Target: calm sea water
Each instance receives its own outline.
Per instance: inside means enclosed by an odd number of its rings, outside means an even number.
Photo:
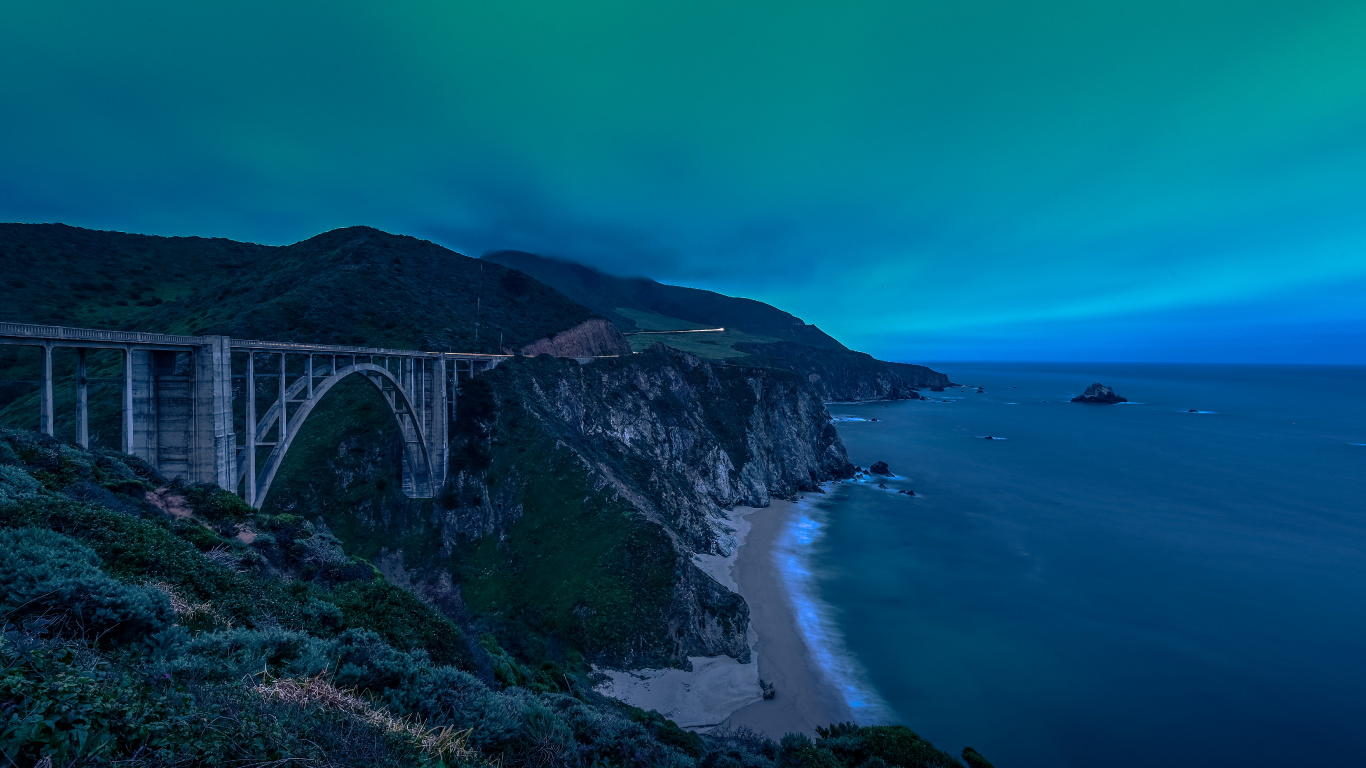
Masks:
[[[972,745],[1001,767],[1350,765],[1366,762],[1366,445],[1366,367],[954,364],[939,365],[955,381],[986,388],[944,392],[951,401],[834,406],[833,415],[867,419],[837,425],[853,462],[865,466],[882,459],[899,475],[884,491],[871,484],[844,484],[809,499],[777,550],[808,634],[862,719],[903,722],[946,750]],[[1109,384],[1136,404],[1094,407],[1065,402],[1095,380]],[[891,492],[914,488],[914,499]]]

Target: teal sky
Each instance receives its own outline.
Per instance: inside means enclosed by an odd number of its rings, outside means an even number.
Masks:
[[[362,223],[433,240],[473,255],[495,248],[517,248],[574,258],[606,269],[760,298],[815,322],[849,344],[891,359],[1091,359],[1366,362],[1366,3],[1317,1],[975,2],[450,2],[3,2],[0,34],[0,221],[46,221],[145,233],[214,235],[270,243],[292,242],[333,227]]]

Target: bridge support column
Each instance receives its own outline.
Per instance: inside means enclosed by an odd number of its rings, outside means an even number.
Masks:
[[[447,405],[448,396],[453,403],[454,392],[448,393],[446,385],[446,362],[443,357],[426,362],[424,382],[425,417],[424,432],[428,437],[429,451],[432,467],[434,491],[439,490],[445,481],[449,462],[448,451],[448,414],[454,410]]]
[[[78,355],[76,376],[77,412],[77,442],[83,448],[89,449],[88,410],[88,389],[86,349],[80,347],[77,351]]]
[[[124,380],[122,418],[123,425],[122,434],[122,452],[126,454],[134,454],[133,390],[133,353],[131,347],[125,347],[124,352]]]
[[[127,408],[126,423],[130,426],[127,452],[141,458],[155,468],[159,466],[159,451],[156,392],[152,350],[133,348],[129,350],[125,373],[127,390],[126,399]]]
[[[254,363],[254,351],[248,350],[246,372],[246,410],[245,421],[246,443],[244,455],[245,466],[244,483],[244,495],[246,503],[251,507],[256,507],[256,480],[257,476],[256,457],[257,442],[256,385],[256,377]]]
[[[278,400],[280,408],[278,437],[277,442],[282,445],[286,444],[288,435],[287,404],[286,359],[286,354],[282,351],[279,355],[279,379]]]
[[[143,459],[164,474],[190,482],[215,483],[226,489],[234,488],[236,473],[236,448],[232,422],[230,346],[227,336],[205,336],[201,345],[186,352],[131,349],[125,366],[125,429],[131,433],[130,453]]]
[[[42,346],[43,354],[43,359],[41,379],[40,430],[44,434],[51,436],[55,434],[52,358],[52,347],[49,343]]]
[[[194,379],[194,433],[191,463],[191,473],[196,481],[215,483],[224,489],[233,490],[236,477],[236,450],[232,410],[231,352],[228,336],[205,336],[205,344],[195,352]]]

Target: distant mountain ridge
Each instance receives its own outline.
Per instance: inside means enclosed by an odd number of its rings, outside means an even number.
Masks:
[[[790,370],[801,374],[826,401],[861,401],[891,399],[916,399],[920,388],[948,386],[948,377],[924,366],[880,361],[867,354],[850,350],[831,336],[791,314],[756,300],[729,296],[706,290],[664,284],[647,278],[613,276],[581,264],[519,251],[494,251],[482,259],[522,271],[618,324],[630,336],[637,351],[659,342],[709,359]],[[723,327],[726,333],[659,333],[663,331],[694,330]]]

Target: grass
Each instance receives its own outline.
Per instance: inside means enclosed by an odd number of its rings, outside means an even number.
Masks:
[[[750,353],[736,348],[735,344],[757,343],[761,344],[777,341],[776,338],[748,333],[729,328],[722,332],[714,333],[688,333],[666,334],[636,333],[627,336],[634,352],[641,352],[658,343],[710,360],[731,360],[748,357]],[[616,308],[616,312],[632,320],[643,331],[671,331],[692,330],[713,327],[639,310],[627,308]]]

